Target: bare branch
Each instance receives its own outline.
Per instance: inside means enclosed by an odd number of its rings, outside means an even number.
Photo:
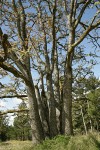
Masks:
[[[75,47],[82,42],[87,35],[94,29],[100,25],[100,20],[94,24],[89,26],[79,38],[72,46],[73,47]]]
[[[18,0],[19,4],[21,8],[21,16],[22,20],[21,18],[22,26],[21,24],[22,30],[21,28],[22,32],[22,36],[24,42],[25,41],[27,37],[26,32],[26,16],[24,8],[21,0]]]
[[[100,10],[98,10],[94,16],[91,22],[91,26],[93,24],[98,14],[100,14]]]
[[[56,8],[57,10],[56,6],[57,8],[56,0],[55,0],[55,4],[53,10],[53,17],[52,28],[52,32],[53,42],[52,49],[51,58],[52,70],[53,72],[54,66],[55,57],[54,59],[55,55],[54,57],[55,54],[56,44],[56,32],[55,28],[56,14]]]
[[[16,68],[9,64],[5,62],[0,62],[0,67],[7,71],[12,73],[12,75],[13,73],[15,77],[24,79],[26,82],[26,79],[22,74],[21,72],[16,69]]]
[[[44,41],[44,55],[46,63],[45,64],[47,65],[45,65],[48,70],[50,71],[50,64],[48,52],[47,47],[47,41],[45,28],[44,23],[42,19],[42,12],[41,14],[42,11],[41,10],[40,3],[38,3],[38,8],[40,16],[40,20],[43,31],[44,35],[43,39]]]
[[[13,110],[8,110],[4,112],[0,112],[0,116],[10,113],[15,113],[26,112],[27,111],[28,113],[29,109],[24,109],[20,110],[12,109]]]
[[[86,1],[86,2],[82,8],[78,17],[77,16],[77,20],[75,22],[75,26],[74,27],[76,28],[81,19],[83,15],[85,10],[91,1],[92,0],[90,0]]]
[[[14,11],[17,16],[17,26],[19,38],[22,40],[21,32],[21,28],[20,23],[21,22],[20,18],[20,14],[18,12],[15,2],[15,0],[12,0],[13,7]]]
[[[6,96],[0,96],[0,99],[7,98],[13,98],[17,97],[18,98],[23,98],[28,96],[26,95],[6,95],[8,96],[4,95]]]

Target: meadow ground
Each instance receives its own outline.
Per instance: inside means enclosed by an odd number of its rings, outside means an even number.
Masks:
[[[40,144],[33,146],[31,141],[14,141],[0,142],[0,150],[100,150],[100,135],[96,134],[90,134],[86,136],[85,135],[81,135],[77,136],[79,135],[73,137],[63,136],[59,136],[51,140],[46,140],[41,144]]]

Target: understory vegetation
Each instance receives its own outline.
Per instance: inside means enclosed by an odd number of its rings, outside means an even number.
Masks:
[[[74,137],[70,136],[62,136],[60,135],[51,140],[48,139],[46,140],[41,144],[40,144],[33,146],[32,142],[30,141],[13,141],[15,140],[11,141],[5,142],[0,143],[0,150],[6,150],[4,149],[9,150],[99,150],[100,148],[100,135],[95,133],[96,134],[89,134],[86,136],[87,135],[82,135],[72,136]]]

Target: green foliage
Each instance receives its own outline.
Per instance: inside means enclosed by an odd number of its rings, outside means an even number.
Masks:
[[[7,136],[8,124],[8,120],[6,116],[0,116],[0,140],[2,141],[6,141],[7,140]]]
[[[16,137],[16,139],[24,140],[28,140],[32,138],[31,137],[30,130],[31,130],[29,122],[29,115],[27,111],[25,112],[26,111],[18,113],[16,117],[14,119],[14,130]],[[27,104],[26,106],[25,102],[22,102],[19,106],[20,111],[22,109],[23,109],[27,108]]]
[[[89,112],[88,112],[92,119],[93,124],[95,129],[99,130],[100,132],[100,123],[99,125],[100,117],[100,88],[99,88],[95,90],[89,93],[88,92],[87,98],[89,99],[90,107]]]
[[[8,127],[7,134],[7,140],[12,140],[16,139],[15,130],[14,125],[13,127],[12,125]]]
[[[47,140],[42,143],[44,144],[37,145],[34,150],[60,150],[58,149],[63,150],[99,150],[100,146],[100,141],[98,141],[97,137],[94,135],[90,135],[86,136],[80,136],[70,137],[64,136],[66,137],[62,136],[59,136],[51,140]]]
[[[60,150],[58,149],[63,150],[66,148],[66,147],[70,139],[70,137],[64,136],[60,136],[60,135],[56,137],[55,138],[50,140],[46,140],[40,145],[36,146],[35,150],[54,150],[52,149],[56,150]]]
[[[8,131],[7,129],[7,134],[8,140],[31,140],[31,130],[29,122],[29,115],[27,111],[24,111],[17,113],[16,118],[15,116],[13,126],[9,126]],[[19,110],[27,109],[27,106],[25,102],[23,102],[19,105],[18,109],[19,107]]]
[[[100,80],[94,76],[90,76],[89,78],[81,78],[77,79],[77,80],[73,88],[74,93],[73,104],[73,123],[75,134],[80,133],[84,133],[84,125],[81,112],[81,107],[82,109],[83,114],[84,118],[84,121],[86,125],[87,130],[88,132],[91,128],[91,132],[94,129],[98,131],[100,131],[100,127],[99,123],[100,117]]]

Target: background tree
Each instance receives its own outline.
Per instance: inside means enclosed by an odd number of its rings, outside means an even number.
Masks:
[[[77,132],[85,132],[87,134],[88,130],[89,131],[93,132],[95,129],[98,133],[99,129],[99,118],[98,113],[100,113],[99,109],[99,105],[100,101],[99,98],[100,84],[100,80],[94,76],[89,76],[91,77],[83,78],[78,79],[75,85],[75,88],[73,98],[73,120],[74,128],[76,131]]]
[[[2,141],[6,141],[7,140],[7,136],[8,124],[8,118],[5,116],[0,116],[0,140]]]
[[[13,122],[14,129],[14,133],[16,137],[17,140],[19,140],[19,139],[23,141],[26,140],[30,140],[31,138],[31,129],[29,124],[30,120],[29,119],[29,115],[27,111],[25,112],[26,111],[18,113],[17,114],[17,115],[14,119],[14,124]],[[19,108],[18,106],[19,110],[21,110],[27,108],[26,104],[24,103],[26,102],[22,102],[19,106]]]

